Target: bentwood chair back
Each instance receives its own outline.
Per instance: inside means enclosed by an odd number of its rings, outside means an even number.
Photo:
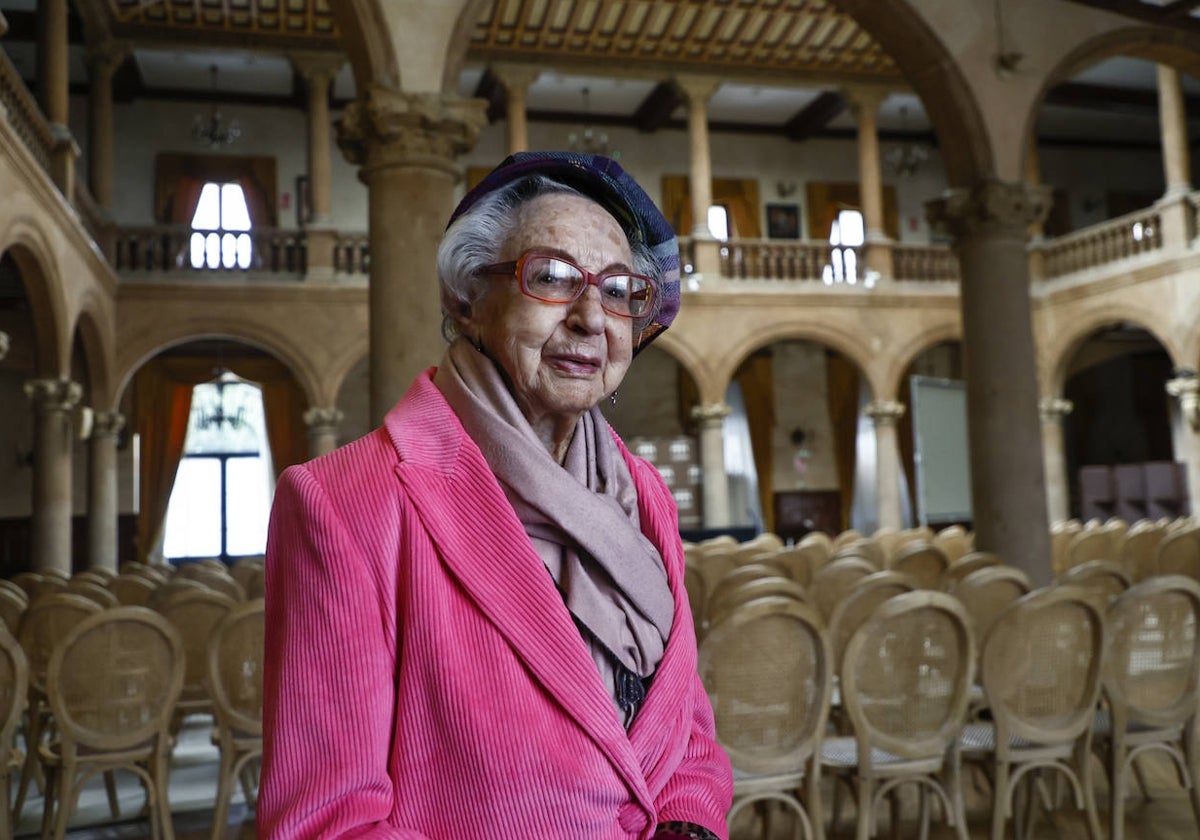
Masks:
[[[943,589],[951,592],[957,583],[968,575],[980,569],[1003,565],[1003,561],[997,553],[982,551],[973,551],[950,563],[943,576]]]
[[[119,603],[124,606],[146,606],[153,594],[163,581],[156,581],[146,574],[137,572],[130,572],[118,575],[108,585],[109,591],[115,595]]]
[[[721,587],[709,598],[708,609],[708,624],[709,628],[746,604],[760,598],[771,597],[784,597],[807,603],[809,599],[806,589],[790,579],[775,575],[746,580],[729,587]]]
[[[1091,733],[1100,690],[1101,667],[1106,641],[1104,618],[1093,596],[1073,586],[1054,586],[1032,592],[1009,605],[997,618],[984,642],[981,660],[983,689],[994,723],[978,722],[967,726],[963,736],[965,757],[988,765],[993,783],[992,840],[1002,840],[1007,819],[1012,815],[1016,786],[1033,767],[1059,772],[1073,787],[1077,807],[1085,812],[1090,836],[1099,840],[1099,825],[1092,782]]]
[[[980,569],[968,575],[956,583],[950,593],[962,602],[972,623],[976,639],[985,640],[994,622],[1009,604],[1028,593],[1032,588],[1028,576],[1018,568],[1006,566],[999,566]]]
[[[949,564],[946,554],[934,544],[915,542],[902,547],[891,559],[888,568],[892,570],[909,576],[915,580],[922,589],[941,589],[944,576]]]
[[[972,546],[970,536],[966,529],[960,525],[950,525],[939,531],[934,537],[933,544],[941,550],[947,559],[948,563],[952,563],[971,551]]]
[[[822,565],[829,559],[833,552],[833,542],[829,535],[820,531],[812,531],[800,539],[796,544],[798,548],[813,548],[821,557],[821,561],[816,565]]]
[[[6,581],[0,581],[0,599],[0,622],[11,634],[17,634],[20,619],[29,604],[29,598],[21,588]]]
[[[831,547],[831,555],[847,544],[861,540],[865,538],[859,531],[852,529],[848,529],[841,532],[832,538]]]
[[[858,838],[866,838],[873,832],[874,814],[880,801],[901,784],[915,784],[936,797],[960,840],[968,838],[961,790],[958,742],[965,719],[976,656],[968,619],[960,603],[947,593],[919,590],[895,596],[883,603],[850,639],[840,669],[841,703],[853,726],[854,735],[826,739],[821,750],[821,767],[846,777],[853,783],[858,804]]]
[[[1148,521],[1140,521],[1133,524],[1120,542],[1115,553],[1115,561],[1123,567],[1132,581],[1137,582],[1156,573],[1156,559],[1159,546],[1167,535],[1167,528]]]
[[[831,557],[830,562],[847,557],[860,557],[869,561],[878,570],[885,568],[887,557],[882,546],[878,543],[871,539],[864,538],[847,542],[837,547]]]
[[[1171,758],[1190,795],[1198,833],[1200,829],[1200,792],[1197,788],[1200,757],[1194,737],[1200,698],[1200,583],[1184,576],[1164,575],[1141,582],[1120,595],[1108,608],[1109,644],[1104,662],[1103,683],[1109,713],[1098,716],[1096,739],[1106,755],[1110,781],[1110,840],[1121,840],[1124,833],[1124,804],[1127,778],[1136,756],[1151,748],[1163,751]]]
[[[158,612],[168,620],[179,634],[183,647],[185,664],[183,685],[172,724],[172,731],[176,731],[183,718],[190,714],[212,713],[212,700],[206,683],[208,674],[207,647],[211,636],[218,623],[236,606],[236,602],[227,595],[204,588],[181,590],[159,607]]]
[[[874,612],[879,606],[892,597],[919,589],[918,583],[910,577],[894,571],[881,571],[858,579],[833,610],[827,626],[827,632],[835,668],[839,668],[850,639],[857,630]]]
[[[0,624],[0,791],[4,795],[0,802],[0,838],[12,838],[15,816],[10,809],[11,772],[22,766],[24,757],[14,744],[17,730],[27,702],[28,676],[28,665],[24,653],[16,639],[4,626]]]
[[[30,571],[23,571],[12,576],[9,580],[23,590],[27,597],[31,599],[38,594],[38,590],[41,584],[46,578],[42,573]]]
[[[808,589],[810,596],[824,619],[828,621],[837,605],[849,592],[858,580],[879,571],[870,561],[860,557],[845,557],[835,561],[831,561],[817,570]]]
[[[115,572],[103,567],[93,566],[75,573],[71,578],[71,582],[82,581],[87,580],[104,587],[116,576]]]
[[[248,803],[255,803],[257,785],[252,783],[256,763],[261,761],[263,746],[262,706],[263,702],[264,600],[256,599],[236,606],[219,621],[210,638],[207,654],[208,681],[213,700],[215,725],[214,738],[220,752],[219,780],[213,819],[213,840],[223,837],[233,787],[240,780]]]
[[[1166,575],[1183,575],[1200,581],[1200,532],[1193,528],[1184,528],[1171,533],[1158,545],[1154,572]]]
[[[1067,547],[1064,570],[1091,560],[1110,560],[1113,555],[1113,534],[1102,525],[1097,527],[1088,527],[1073,536]]]
[[[795,794],[806,775],[810,784],[809,808],[819,810],[819,800],[812,797],[819,780],[811,761],[828,715],[833,668],[820,617],[812,607],[792,599],[770,598],[753,601],[714,624],[699,646],[699,671],[714,711],[717,738],[728,754],[735,771],[734,803],[729,815],[730,824],[749,803],[766,798],[787,804],[796,815],[803,837],[812,837],[809,817]]]
[[[1130,579],[1123,567],[1112,561],[1093,560],[1068,569],[1059,580],[1061,584],[1075,586],[1092,593],[1098,598],[1098,604],[1101,610],[1106,610],[1110,602],[1127,590],[1131,584]]]
[[[171,713],[183,684],[184,664],[182,644],[175,629],[163,617],[143,607],[115,607],[89,617],[74,627],[54,650],[47,672],[47,692],[58,732],[55,740],[40,750],[48,770],[43,837],[51,824],[56,840],[62,839],[84,783],[96,772],[124,769],[137,775],[147,791],[147,805],[154,837],[174,840],[167,786]]]
[[[118,606],[118,600],[115,594],[102,585],[89,578],[76,578],[71,579],[68,583],[65,591],[81,595],[94,601],[102,607]]]
[[[1059,575],[1067,569],[1067,549],[1076,534],[1082,530],[1082,525],[1077,519],[1069,519],[1055,522],[1051,528],[1051,542],[1052,570],[1055,576]]]

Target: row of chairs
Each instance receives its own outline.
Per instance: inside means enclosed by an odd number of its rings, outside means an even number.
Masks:
[[[1027,593],[1006,606],[982,634],[960,600],[946,592],[907,590],[879,602],[849,635],[839,656],[830,626],[810,603],[775,595],[754,599],[717,620],[700,643],[700,674],[712,700],[719,737],[735,764],[735,796],[731,824],[754,802],[783,802],[796,815],[798,836],[820,838],[825,833],[819,779],[829,773],[854,790],[858,804],[857,837],[875,834],[877,806],[898,787],[911,783],[922,789],[922,824],[931,795],[961,839],[967,837],[961,780],[962,761],[984,765],[993,787],[991,837],[1000,840],[1014,811],[1014,797],[1047,771],[1067,779],[1093,839],[1100,836],[1090,758],[1094,744],[1110,777],[1110,838],[1122,840],[1125,785],[1136,757],[1149,749],[1166,749],[1190,787],[1198,826],[1200,801],[1190,770],[1197,766],[1192,734],[1200,698],[1197,682],[1200,671],[1200,583],[1180,576],[1159,576],[1132,586],[1106,603],[1093,592],[1061,584]],[[982,687],[973,689],[977,667]],[[831,715],[840,725],[828,730]]]
[[[212,714],[217,721],[213,738],[221,748],[222,764],[214,827],[223,826],[229,796],[228,779],[241,778],[249,802],[252,798],[251,776],[243,772],[255,756],[254,744],[261,741],[261,723],[246,724],[261,719],[262,598],[239,602],[224,591],[195,583],[195,578],[182,577],[193,582],[185,586],[173,586],[174,581],[161,581],[148,600],[154,607],[115,605],[104,606],[76,592],[52,590],[38,595],[21,615],[14,644],[26,659],[28,675],[28,709],[24,731],[27,749],[14,812],[19,817],[30,784],[41,779],[46,763],[44,740],[54,737],[58,718],[50,699],[54,656],[79,625],[131,609],[168,627],[179,652],[171,661],[181,677],[169,703],[161,703],[155,708],[166,714],[167,745],[171,745],[187,714]],[[235,651],[225,642],[225,654],[219,661],[230,665],[219,682],[213,671],[214,641],[231,617],[238,616],[240,647]],[[226,692],[226,709],[219,709],[220,685],[237,691]],[[0,749],[13,746],[11,737],[0,744]],[[115,795],[110,788],[110,802],[115,810]],[[238,767],[225,768],[226,757]],[[222,720],[234,722],[229,726],[222,725]]]
[[[1200,579],[1200,529],[1191,517],[1177,519],[1160,521],[1140,520],[1131,524],[1115,518],[1102,522],[1096,519],[1083,524],[1075,519],[1054,524],[1051,533],[1052,565],[1057,575],[1073,567],[1090,561],[1103,560],[1119,565],[1134,582],[1159,574],[1180,574]]]

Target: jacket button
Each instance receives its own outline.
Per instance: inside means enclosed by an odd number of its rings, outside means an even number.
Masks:
[[[626,802],[618,810],[618,823],[622,830],[635,835],[639,834],[646,826],[646,821],[641,808],[633,802]]]

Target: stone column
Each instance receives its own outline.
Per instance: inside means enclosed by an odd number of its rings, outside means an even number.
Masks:
[[[894,400],[876,400],[866,405],[865,412],[873,420],[876,438],[877,498],[877,509],[878,527],[899,529],[903,527],[900,487],[900,455],[898,445],[896,423],[904,415],[906,408],[904,404]]]
[[[697,421],[699,429],[703,495],[703,523],[705,528],[727,527],[730,523],[728,480],[724,465],[723,426],[724,418],[730,414],[731,408],[722,402],[695,406],[691,412],[691,417]]]
[[[93,413],[90,441],[90,463],[88,495],[88,557],[90,566],[116,572],[118,567],[118,520],[119,514],[117,456],[117,438],[126,421],[119,412],[97,411]]]
[[[1192,209],[1187,198],[1191,190],[1187,117],[1180,72],[1172,67],[1161,64],[1157,66],[1161,137],[1166,191],[1158,203],[1164,249],[1177,249],[1186,247],[1195,234]]]
[[[128,51],[126,46],[111,41],[89,47],[86,55],[89,72],[89,175],[92,194],[98,205],[111,212],[113,205],[114,173],[113,145],[114,139],[113,104],[112,85],[114,74],[126,58]]]
[[[1063,420],[1073,409],[1073,402],[1059,397],[1046,397],[1039,400],[1048,516],[1050,523],[1064,521],[1070,517],[1069,495],[1063,433]]]
[[[40,379],[26,382],[25,393],[32,400],[35,418],[33,461],[31,564],[34,571],[58,570],[70,574],[72,565],[71,547],[72,507],[72,449],[74,429],[71,412],[80,399],[82,391],[80,384],[68,380]]]
[[[1200,426],[1200,379],[1192,371],[1180,372],[1166,383],[1166,392],[1178,401],[1177,425],[1173,430],[1173,440],[1175,447],[1175,460],[1185,464],[1187,486],[1190,512],[1194,515],[1200,508]]]
[[[969,348],[965,361],[973,513],[977,547],[997,554],[1028,572],[1035,586],[1051,581],[1051,557],[1039,414],[1035,351],[1032,329],[1029,268],[1026,247],[1029,225],[1047,213],[1051,191],[1023,183],[988,180],[969,188],[952,189],[927,205],[931,223],[952,237],[961,268],[961,298],[963,333]]]
[[[1030,265],[1030,276],[1033,281],[1040,281],[1045,279],[1044,259],[1044,238],[1043,219],[1039,218],[1029,225],[1030,246],[1028,250]],[[1025,182],[1032,186],[1041,185],[1040,164],[1040,157],[1035,133],[1031,131],[1025,161]]]
[[[538,68],[526,65],[497,62],[490,67],[491,71],[505,88],[506,100],[507,149],[509,154],[529,150],[526,108],[526,95],[528,87],[535,81],[540,73]]]
[[[688,114],[690,164],[689,179],[693,228],[690,233],[693,243],[695,273],[700,275],[704,281],[711,282],[720,280],[720,244],[712,235],[708,227],[707,214],[712,202],[711,156],[707,122],[707,102],[719,84],[718,80],[700,77],[676,77],[673,81],[687,102]]]
[[[310,217],[304,223],[305,233],[307,273],[310,279],[327,279],[333,275],[336,234],[333,224],[331,198],[331,130],[329,110],[329,96],[332,83],[344,62],[342,55],[322,53],[292,53],[289,57],[297,73],[304,79],[307,89],[307,116],[308,152],[307,163]],[[297,195],[296,201],[301,201],[303,196]]]
[[[859,162],[860,195],[865,231],[865,255],[864,268],[889,278],[893,276],[891,253],[892,240],[888,237],[885,227],[882,177],[877,125],[877,114],[884,97],[884,93],[874,90],[848,89],[844,93],[856,118]]]
[[[344,413],[335,407],[314,407],[304,411],[303,418],[308,430],[309,448],[310,457],[315,458],[328,453],[337,447],[338,428],[344,417]]]
[[[73,201],[74,163],[80,152],[69,131],[69,73],[68,0],[46,0],[38,5],[37,23],[38,27],[38,41],[37,54],[39,103],[49,123],[55,144],[51,151],[51,177],[68,201]]]
[[[444,345],[435,263],[437,246],[454,205],[454,187],[462,172],[454,159],[473,145],[485,121],[484,101],[437,94],[409,94],[373,87],[347,108],[339,128],[339,143],[349,159],[360,166],[360,178],[368,185],[369,197],[370,421],[377,424],[422,370],[438,361]]]

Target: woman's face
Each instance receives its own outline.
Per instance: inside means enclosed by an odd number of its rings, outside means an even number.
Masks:
[[[580,416],[619,386],[632,358],[632,320],[607,313],[601,306],[598,287],[589,284],[580,299],[568,304],[545,303],[522,294],[516,277],[510,274],[486,278],[490,286],[461,324],[461,333],[476,341],[504,369],[523,414],[544,439],[560,444],[569,439]],[[540,196],[517,207],[514,231],[499,253],[498,262],[516,260],[529,251],[562,255],[591,273],[633,268],[628,239],[614,218],[598,204],[582,196],[558,193]]]

